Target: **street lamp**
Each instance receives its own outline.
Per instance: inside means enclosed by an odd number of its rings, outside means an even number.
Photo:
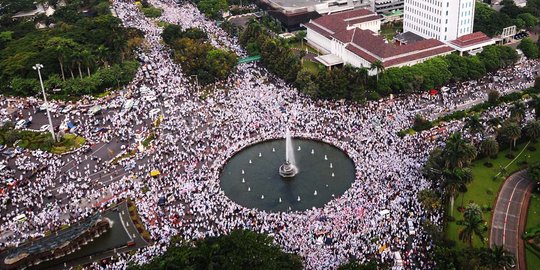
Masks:
[[[43,95],[44,101],[46,108],[47,115],[49,123],[49,129],[51,133],[53,139],[56,143],[56,137],[54,132],[54,128],[52,122],[49,109],[49,104],[46,98],[45,90],[44,87],[41,74],[39,70],[43,68],[43,65],[41,64],[37,64],[32,67],[35,70],[37,70]]]

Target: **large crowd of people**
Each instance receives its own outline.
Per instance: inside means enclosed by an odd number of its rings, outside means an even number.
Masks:
[[[133,198],[154,244],[138,250],[134,255],[123,254],[107,266],[112,269],[124,269],[129,261],[142,264],[163,253],[172,237],[178,235],[186,239],[198,239],[225,234],[235,229],[246,229],[271,234],[282,249],[302,255],[306,269],[333,269],[353,258],[363,262],[372,258],[393,264],[394,251],[401,252],[406,262],[416,269],[432,269],[433,263],[426,254],[432,248],[429,237],[422,231],[422,221],[429,220],[434,224],[441,224],[442,215],[426,213],[417,199],[418,192],[432,185],[421,175],[421,169],[430,151],[442,143],[436,138],[442,138],[454,131],[463,129],[463,121],[451,121],[442,128],[400,138],[396,132],[411,125],[414,114],[421,113],[430,118],[468,103],[486,99],[486,89],[496,89],[504,93],[525,88],[534,81],[534,70],[539,63],[535,60],[525,60],[522,64],[491,74],[482,80],[457,84],[438,96],[419,95],[383,100],[362,105],[340,101],[315,101],[303,95],[256,63],[238,65],[234,74],[208,98],[201,98],[191,78],[183,75],[180,66],[172,61],[169,50],[161,41],[162,28],[142,14],[131,1],[115,0],[112,6],[125,26],[138,28],[145,33],[146,49],[138,51],[141,67],[134,81],[114,96],[107,99],[90,99],[88,103],[107,105],[108,109],[100,118],[80,116],[77,133],[86,138],[89,144],[69,155],[59,156],[39,151],[30,151],[15,161],[19,171],[32,171],[44,167],[34,175],[29,184],[0,195],[0,248],[18,245],[30,237],[40,236],[89,216],[99,209],[126,198]],[[249,209],[235,203],[225,196],[219,185],[220,170],[229,158],[240,149],[258,141],[283,137],[286,127],[297,137],[313,138],[333,144],[347,153],[355,163],[356,179],[351,188],[321,208],[277,213]],[[203,15],[190,3],[178,4],[171,0],[150,0],[151,4],[164,10],[160,20],[187,27],[197,27],[207,32],[213,45],[231,50],[242,56],[246,54],[236,41]],[[116,143],[121,145],[118,155],[138,148],[140,139],[148,136],[150,132],[156,133],[150,147],[122,160],[117,165],[85,153],[90,144]],[[126,111],[122,105],[140,92],[140,88],[149,88],[157,94],[157,99],[138,98],[139,105]],[[482,114],[483,119],[508,114],[508,107],[502,105]],[[155,115],[150,116],[149,111],[158,108],[163,118],[157,125]],[[155,207],[161,196],[170,198],[165,207]],[[23,223],[12,219],[23,213],[29,218]],[[321,230],[330,241],[318,242]],[[160,176],[152,177],[148,172],[159,168]],[[122,168],[135,163],[133,170],[127,171]],[[98,127],[108,127],[104,132],[94,132]],[[380,215],[381,210],[388,210],[388,214]],[[6,105],[5,97],[0,103]]]

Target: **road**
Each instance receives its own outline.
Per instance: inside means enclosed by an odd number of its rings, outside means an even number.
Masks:
[[[532,190],[534,183],[526,178],[526,170],[522,170],[510,176],[505,182],[498,196],[492,220],[492,225],[490,233],[490,246],[503,246],[508,251],[512,253],[516,256],[516,269],[522,270],[526,269],[526,265],[523,264],[524,260],[524,254],[523,249],[520,250],[520,246],[522,245],[521,236],[523,228],[520,225],[520,219],[521,215],[526,215],[526,212],[522,213],[524,203],[526,203],[527,193]]]

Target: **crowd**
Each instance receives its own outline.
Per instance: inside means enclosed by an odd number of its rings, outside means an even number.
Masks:
[[[124,254],[107,266],[112,269],[124,269],[129,262],[145,263],[165,251],[171,237],[178,235],[186,239],[197,239],[224,234],[234,229],[244,228],[273,235],[277,243],[285,250],[303,256],[306,269],[331,269],[354,258],[362,262],[372,258],[390,263],[395,259],[391,251],[399,251],[412,269],[431,269],[433,265],[426,252],[432,248],[429,237],[421,230],[424,219],[440,225],[442,215],[426,213],[417,200],[417,193],[432,185],[421,175],[421,169],[429,153],[441,140],[431,141],[434,135],[444,138],[450,132],[464,128],[462,121],[448,122],[443,131],[427,131],[414,136],[398,137],[396,132],[410,125],[413,117],[420,109],[427,116],[435,115],[473,100],[485,99],[485,92],[478,89],[496,89],[502,92],[517,90],[531,83],[536,61],[527,60],[519,66],[509,68],[480,81],[458,84],[436,98],[420,95],[384,100],[363,105],[337,101],[314,101],[302,95],[255,63],[239,65],[234,75],[208,98],[201,100],[190,78],[183,77],[180,66],[171,61],[169,49],[162,44],[160,35],[162,30],[151,20],[144,17],[131,1],[114,0],[113,8],[125,26],[136,27],[144,32],[147,49],[138,52],[142,66],[133,82],[111,99],[92,99],[90,103],[107,105],[109,109],[100,117],[80,117],[78,133],[92,144],[116,142],[122,150],[136,149],[139,141],[153,131],[156,137],[148,150],[140,151],[115,165],[84,153],[86,147],[64,157],[38,152],[27,158],[17,158],[18,170],[31,170],[40,164],[47,166],[27,185],[1,195],[0,247],[13,246],[30,237],[38,236],[89,216],[100,208],[128,197],[135,201],[141,217],[153,240],[152,245],[139,250],[133,255]],[[219,186],[220,169],[233,154],[244,147],[262,140],[283,137],[286,127],[296,136],[317,139],[333,144],[347,153],[355,163],[356,179],[351,188],[321,208],[310,210],[273,213],[246,208],[229,200]],[[245,55],[237,42],[204,16],[190,3],[178,4],[171,0],[150,0],[151,4],[164,10],[161,20],[178,24],[185,28],[196,27],[206,31],[214,45]],[[139,98],[139,105],[127,111],[120,105],[138,94],[144,86],[156,91],[157,99]],[[483,118],[509,114],[504,105],[483,114]],[[163,118],[158,129],[148,111],[159,108]],[[27,222],[19,223],[12,219],[23,212],[28,218]],[[155,206],[162,195],[170,199],[165,207]],[[325,231],[325,237],[332,240],[322,244],[318,240],[319,231]],[[152,178],[148,172],[158,168],[162,174]],[[134,162],[135,170],[125,172],[123,167]],[[410,235],[408,221],[412,221],[416,234]],[[109,127],[105,132],[94,132],[97,127]],[[381,215],[380,210],[389,210],[389,214]]]

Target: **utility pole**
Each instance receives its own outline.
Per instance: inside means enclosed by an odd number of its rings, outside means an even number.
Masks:
[[[46,110],[49,123],[49,130],[51,134],[54,141],[56,142],[56,137],[54,132],[54,128],[52,122],[49,109],[49,104],[47,100],[43,82],[42,79],[42,77],[40,71],[43,67],[43,65],[41,64],[37,64],[32,67],[35,70],[37,70],[39,78],[43,96],[45,105],[46,106]]]

